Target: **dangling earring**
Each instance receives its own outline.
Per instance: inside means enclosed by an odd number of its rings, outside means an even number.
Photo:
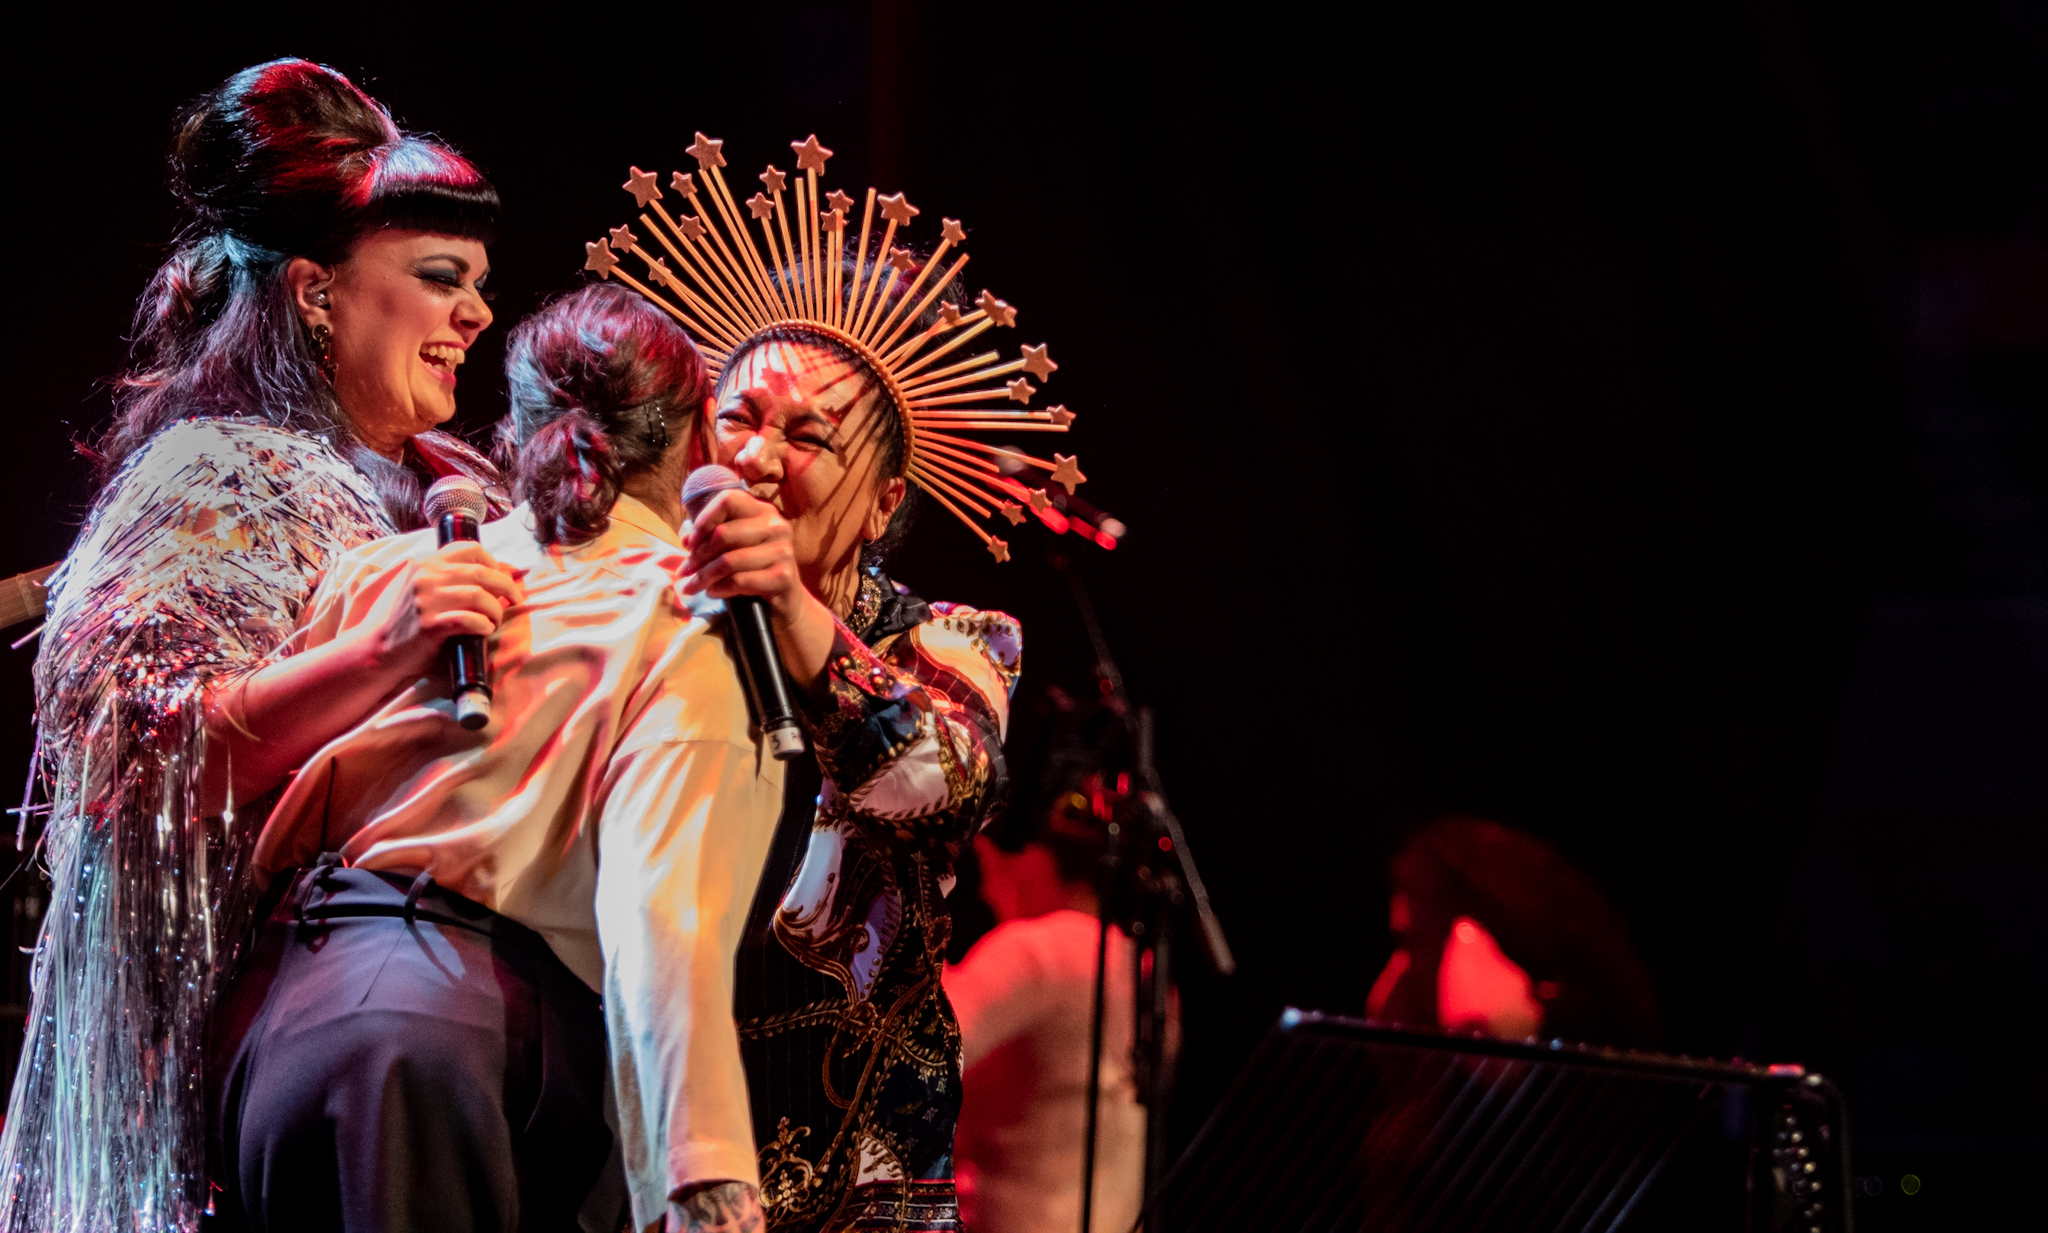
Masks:
[[[310,348],[317,365],[330,382],[334,380],[335,372],[331,354],[332,344],[331,330],[325,323],[310,326]]]

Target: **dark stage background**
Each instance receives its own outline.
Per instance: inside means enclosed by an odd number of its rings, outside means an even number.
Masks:
[[[10,380],[0,472],[16,531],[0,558],[9,573],[58,558],[88,495],[69,440],[102,424],[128,314],[172,227],[160,156],[175,107],[246,63],[296,53],[344,68],[411,125],[471,152],[503,189],[509,226],[493,253],[500,320],[466,369],[461,426],[481,433],[500,411],[503,327],[577,278],[583,242],[626,218],[625,167],[679,167],[694,127],[724,138],[737,184],[813,130],[838,153],[827,180],[855,192],[870,182],[970,226],[973,279],[1021,307],[1020,341],[1050,340],[1092,497],[1132,528],[1114,555],[1073,544],[1135,695],[1159,710],[1162,766],[1244,968],[1230,983],[1192,978],[1178,1132],[1189,1134],[1284,1003],[1355,1013],[1387,952],[1385,862],[1414,824],[1450,810],[1484,814],[1551,839],[1615,898],[1656,976],[1673,1050],[1811,1063],[1842,1083],[1855,1116],[1866,1229],[1949,1218],[2048,1156],[2048,410],[2048,20],[2040,3],[1731,1],[1654,6],[1425,5],[1428,15],[1255,6],[1156,14],[886,0],[879,3],[405,10],[276,5],[291,16],[7,17]],[[1002,568],[934,516],[897,564],[920,593],[1011,610],[1028,630],[1027,683],[1087,688],[1090,654],[1037,534]],[[27,766],[28,649],[0,653],[0,767]],[[1336,755],[1309,751],[1308,725],[1337,737]]]

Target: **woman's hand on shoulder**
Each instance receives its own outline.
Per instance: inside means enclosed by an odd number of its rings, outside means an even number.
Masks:
[[[399,677],[421,676],[430,670],[447,638],[460,635],[488,635],[498,628],[509,609],[525,601],[526,595],[517,572],[501,563],[475,542],[460,541],[441,546],[432,557],[408,560],[392,568],[392,575],[365,621],[358,628],[371,662]]]

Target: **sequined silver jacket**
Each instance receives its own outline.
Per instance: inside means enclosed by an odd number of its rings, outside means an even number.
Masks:
[[[321,570],[336,553],[393,530],[372,486],[321,440],[250,420],[203,418],[170,426],[130,459],[97,498],[71,555],[49,584],[50,602],[36,667],[39,780],[47,803],[41,835],[52,895],[35,956],[24,1047],[0,1139],[0,1230],[195,1230],[205,1202],[202,1036],[215,985],[228,972],[254,906],[244,869],[261,802],[202,817],[194,796],[204,747],[201,694],[217,677],[256,670],[281,653]]]

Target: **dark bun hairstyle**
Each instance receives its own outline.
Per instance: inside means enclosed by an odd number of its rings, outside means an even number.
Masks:
[[[647,299],[614,283],[595,283],[558,298],[521,323],[507,339],[506,360],[510,411],[499,429],[500,445],[515,453],[515,494],[531,506],[538,537],[543,544],[576,544],[603,532],[625,479],[633,472],[660,465],[670,449],[679,446],[711,390],[703,360],[685,331]]]
[[[289,260],[300,255],[328,265],[344,259],[363,234],[385,227],[430,231],[490,242],[500,213],[497,192],[474,166],[446,146],[402,133],[383,107],[338,72],[303,59],[284,59],[243,70],[186,108],[175,125],[170,155],[171,185],[185,217],[174,251],[152,279],[137,308],[131,368],[116,385],[116,419],[94,449],[101,483],[164,426],[194,416],[247,416],[326,436],[375,478],[394,465],[358,446],[319,366],[282,276]]]

